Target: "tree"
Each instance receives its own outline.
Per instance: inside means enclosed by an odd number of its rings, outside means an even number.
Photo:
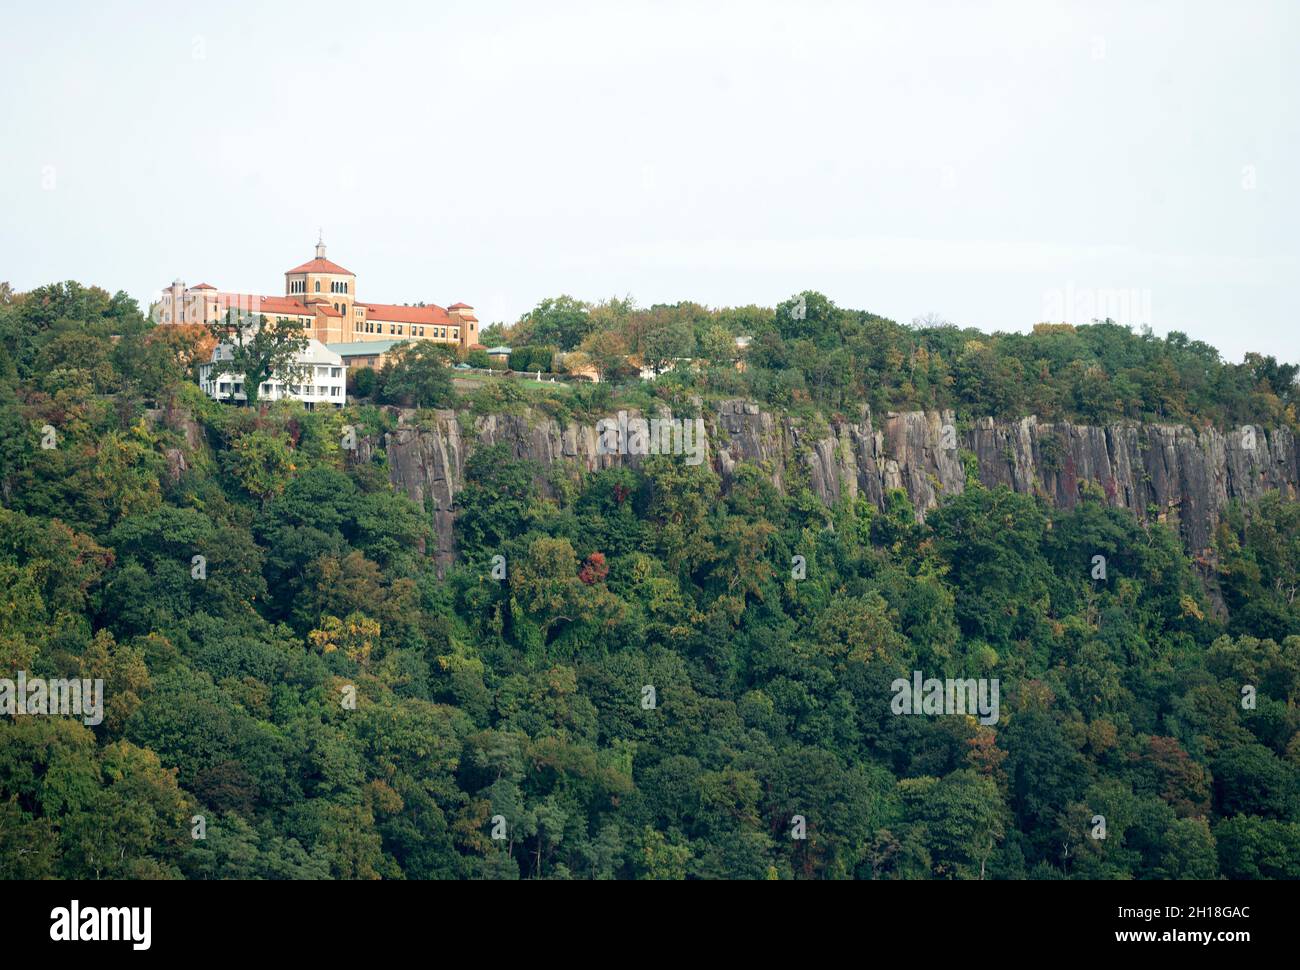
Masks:
[[[625,364],[628,351],[626,339],[622,334],[611,330],[601,330],[588,335],[580,345],[580,350],[585,353],[602,381],[608,380],[611,375]]]
[[[714,366],[727,366],[739,355],[734,336],[724,327],[716,324],[706,328],[699,341],[701,354]]]
[[[1271,879],[1300,880],[1300,823],[1269,820],[1247,815],[1241,815],[1223,820],[1213,830],[1223,875],[1230,879]]]
[[[848,312],[840,309],[828,298],[819,292],[807,290],[778,305],[776,309],[776,325],[781,335],[786,341],[809,340],[819,347],[825,348],[841,339]]]
[[[622,611],[618,599],[596,583],[596,566],[588,562],[589,572],[582,574],[572,546],[567,539],[539,538],[532,542],[523,556],[518,558],[509,576],[511,589],[517,602],[540,627],[544,638],[548,637],[554,627],[562,623],[594,623],[611,627]]]
[[[695,350],[695,335],[690,321],[667,311],[661,311],[651,326],[642,334],[639,347],[644,363],[657,374],[669,367],[678,359],[691,357]]]
[[[925,843],[930,846],[935,874],[945,878],[987,879],[987,865],[996,847],[1004,837],[1009,815],[997,786],[992,779],[964,768],[941,779],[931,778],[905,779],[898,784],[908,818],[925,827]]]
[[[369,398],[374,392],[377,381],[377,376],[375,370],[369,367],[362,367],[350,370],[348,376],[352,386],[350,392],[354,397]]]
[[[515,327],[514,338],[517,342],[539,345],[554,345],[564,352],[576,349],[591,328],[590,305],[565,294],[558,297],[544,299],[532,310],[523,316]]]
[[[249,494],[264,501],[284,490],[292,475],[293,469],[292,447],[287,435],[266,430],[255,429],[236,437],[224,457],[224,463],[232,475]]]
[[[178,356],[183,350],[165,340],[156,338],[151,334],[133,334],[122,338],[113,349],[113,365],[132,389],[147,401],[160,402],[172,392],[182,376],[177,367]],[[175,328],[159,328],[155,333]]]
[[[325,653],[340,651],[351,661],[364,668],[369,668],[372,653],[380,637],[381,625],[359,612],[353,612],[343,620],[331,615],[323,616],[320,627],[309,633],[309,639],[313,646]]]
[[[445,406],[451,402],[453,395],[449,365],[454,353],[448,347],[426,341],[403,344],[393,350],[381,373],[382,397],[386,402],[421,408]]]
[[[249,408],[257,404],[262,384],[273,377],[282,382],[291,383],[302,379],[303,366],[297,363],[298,357],[307,349],[309,339],[297,323],[278,316],[270,322],[265,315],[241,315],[231,309],[224,322],[213,323],[210,328],[212,335],[227,349],[214,360],[211,376],[214,380],[226,375],[242,378],[246,402]]]
[[[1211,766],[1214,783],[1216,807],[1223,816],[1245,814],[1288,821],[1300,821],[1300,802],[1296,799],[1300,788],[1300,774],[1295,767],[1279,759],[1264,745],[1251,744],[1227,748],[1218,754]]]

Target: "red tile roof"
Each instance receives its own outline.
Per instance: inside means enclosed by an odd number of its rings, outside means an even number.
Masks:
[[[215,290],[216,288],[208,283],[202,283],[190,288],[192,290]]]
[[[474,309],[469,305],[462,302],[458,302],[451,305],[448,309],[452,310],[467,309]]]
[[[316,258],[308,262],[287,271],[284,275],[292,275],[308,273],[318,273],[354,276],[350,271],[327,259],[321,258]]]
[[[242,312],[256,312],[260,314],[272,313],[279,314],[293,314],[307,316],[312,315],[312,310],[292,298],[276,296],[265,296],[222,292],[216,294],[215,301],[219,306],[232,307]]]
[[[443,308],[435,305],[421,307],[367,303],[356,304],[365,308],[367,320],[428,325],[442,325],[453,324],[452,320]]]
[[[312,309],[316,312],[328,317],[341,317],[342,313],[330,305],[313,305]]]
[[[286,297],[265,296],[257,298],[261,303],[257,304],[260,313],[277,313],[305,315],[310,315],[312,311],[296,300]]]

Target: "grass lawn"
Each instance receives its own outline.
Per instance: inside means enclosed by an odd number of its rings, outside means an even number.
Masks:
[[[571,393],[572,388],[569,382],[561,381],[550,382],[524,378],[511,378],[493,374],[459,372],[453,375],[453,385],[460,390],[470,390],[487,382],[496,381],[511,381],[522,386],[566,393]]]

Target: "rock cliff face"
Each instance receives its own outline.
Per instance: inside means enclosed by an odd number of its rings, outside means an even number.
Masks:
[[[1081,484],[1091,481],[1103,489],[1109,501],[1144,519],[1154,516],[1177,526],[1189,551],[1199,554],[1209,547],[1223,507],[1232,499],[1251,500],[1274,488],[1293,500],[1300,494],[1300,470],[1294,438],[1287,429],[1242,428],[1228,432],[1177,425],[1121,423],[1102,427],[1041,423],[1031,416],[1011,423],[984,419],[958,430],[950,412],[891,412],[875,423],[868,410],[813,429],[744,401],[727,401],[705,416],[707,460],[728,488],[740,463],[757,464],[779,490],[804,482],[826,505],[861,496],[880,507],[890,489],[904,489],[921,518],[946,496],[962,492],[967,478],[963,452],[985,486],[1003,484],[1019,492],[1039,494],[1060,507],[1071,507],[1079,500]],[[436,556],[441,569],[454,559],[453,527],[455,498],[463,484],[465,459],[474,447],[504,443],[516,457],[551,466],[565,462],[575,473],[641,461],[641,457],[600,453],[595,426],[566,426],[542,415],[495,415],[476,419],[473,435],[463,435],[455,412],[445,411],[425,428],[401,427],[386,440],[391,482],[432,513],[438,537]]]

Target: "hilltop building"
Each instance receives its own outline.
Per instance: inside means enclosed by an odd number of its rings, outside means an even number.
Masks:
[[[267,296],[221,291],[207,282],[190,287],[178,279],[163,291],[154,313],[160,324],[208,324],[221,321],[229,310],[298,323],[313,339],[324,345],[370,341],[426,340],[457,345],[464,352],[478,343],[478,321],[471,306],[460,301],[445,308],[434,304],[411,306],[358,301],[357,275],[326,258],[326,245],[318,241],[314,259],[285,271],[284,296]]]
[[[258,399],[264,401],[290,399],[302,401],[309,411],[319,404],[342,408],[346,402],[346,366],[341,356],[312,338],[304,350],[295,358],[295,364],[284,373],[273,374],[259,389]],[[212,361],[199,366],[200,389],[218,401],[243,402],[247,400],[243,375],[228,373],[215,374],[217,362],[231,359],[231,345],[223,343],[214,348]]]
[[[368,368],[378,370],[383,367],[394,348],[409,342],[409,338],[393,338],[393,339],[361,341],[330,345],[329,350],[339,354],[349,369]]]

